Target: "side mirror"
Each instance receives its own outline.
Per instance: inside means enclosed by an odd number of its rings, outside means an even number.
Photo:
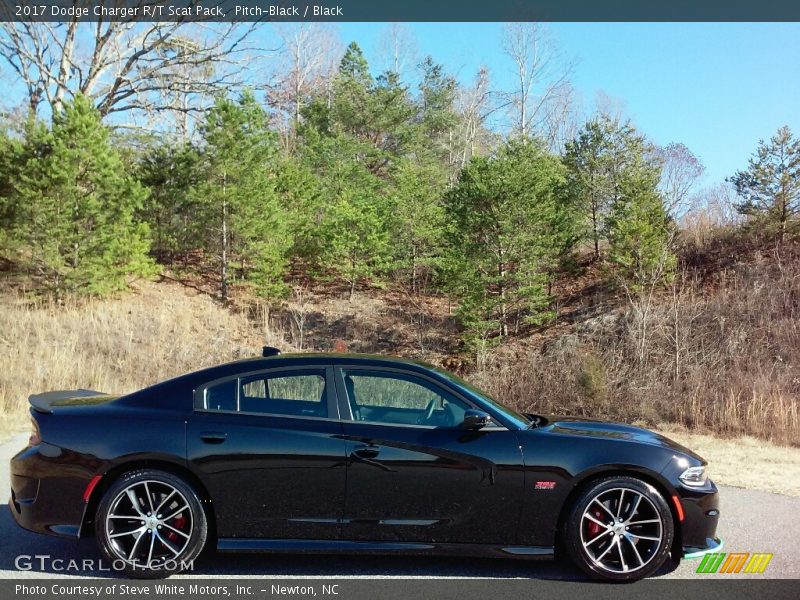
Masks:
[[[473,409],[467,409],[464,414],[464,420],[461,426],[465,429],[474,430],[480,429],[490,424],[492,419],[490,415],[484,411]]]

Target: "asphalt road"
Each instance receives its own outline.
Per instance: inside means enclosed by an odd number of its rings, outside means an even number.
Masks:
[[[568,564],[549,561],[415,557],[371,557],[229,554],[209,553],[196,562],[194,572],[174,577],[205,577],[244,578],[257,576],[303,578],[517,578],[571,580],[582,579],[581,575]],[[774,556],[765,573],[753,577],[800,578],[800,543],[800,498],[784,496],[765,492],[721,486],[721,519],[718,533],[725,541],[725,550],[731,552],[772,552]],[[21,578],[90,576],[109,577],[106,571],[55,572],[34,562],[30,570],[18,570],[15,565],[19,555],[44,555],[80,563],[85,559],[93,559],[96,565],[100,557],[92,539],[70,540],[35,534],[23,530],[15,524],[6,506],[0,506],[0,578]],[[18,435],[0,446],[0,495],[7,504],[9,485],[9,459],[26,444],[25,435]],[[687,579],[711,576],[694,574],[698,560],[685,560],[675,569],[665,569],[659,577]]]

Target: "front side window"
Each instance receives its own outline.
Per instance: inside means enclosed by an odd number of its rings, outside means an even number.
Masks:
[[[328,411],[324,370],[314,371],[265,373],[227,381],[207,388],[205,392],[205,409],[210,410],[218,410],[293,416],[328,417]]]
[[[401,425],[420,425],[436,427],[456,427],[463,422],[465,412],[469,407],[466,403],[452,394],[425,379],[402,373],[373,371],[343,370],[343,375],[348,398],[354,420]]]

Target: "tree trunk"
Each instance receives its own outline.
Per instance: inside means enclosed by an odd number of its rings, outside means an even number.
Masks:
[[[506,291],[504,283],[505,269],[505,264],[501,262],[498,264],[499,286],[500,310],[500,335],[504,338],[508,336],[507,309],[505,298],[506,298]]]
[[[349,295],[348,300],[352,300],[354,296],[357,276],[356,273],[356,258],[353,256],[351,256],[351,271],[350,284]]]
[[[411,285],[411,291],[412,295],[417,295],[417,269],[416,250],[416,246],[412,245],[412,262]]]
[[[227,271],[228,251],[227,210],[226,185],[226,173],[223,173],[223,185],[222,216],[221,265],[221,299],[225,304],[228,300],[228,275]]]
[[[599,260],[600,257],[599,248],[598,216],[597,204],[595,198],[592,201],[592,223],[593,233],[594,251],[595,261]]]

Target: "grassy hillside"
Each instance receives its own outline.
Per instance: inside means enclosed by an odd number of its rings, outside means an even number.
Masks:
[[[604,417],[654,426],[669,423],[722,435],[750,435],[784,444],[800,445],[800,246],[785,246],[780,250],[723,236],[701,246],[691,245],[682,251],[682,269],[673,289],[659,292],[648,312],[644,344],[641,337],[641,323],[626,297],[598,287],[591,275],[584,278],[583,286],[562,298],[566,306],[557,324],[497,351],[475,375],[476,382],[517,408]]]
[[[128,392],[187,371],[254,354],[259,351],[263,342],[283,343],[254,320],[220,307],[209,298],[175,284],[144,283],[133,293],[117,300],[75,302],[59,305],[49,302],[31,302],[18,295],[3,295],[0,302],[0,429],[25,426],[27,418],[27,395],[45,390],[87,388],[114,393]]]
[[[27,395],[42,390],[86,387],[112,392],[129,391],[179,373],[239,357],[257,355],[264,342],[287,349],[329,351],[333,349],[394,354],[423,359],[460,372],[504,402],[523,411],[576,414],[730,436],[748,435],[782,444],[800,444],[800,246],[787,246],[780,250],[720,238],[682,251],[682,274],[674,289],[658,292],[648,313],[644,345],[640,337],[641,326],[625,295],[603,286],[598,267],[590,262],[554,285],[559,317],[547,327],[527,329],[476,360],[461,350],[458,327],[447,298],[414,296],[394,290],[371,289],[348,301],[345,289],[299,287],[288,301],[271,309],[240,292],[226,309],[194,287],[169,281],[139,284],[134,293],[114,300],[73,302],[61,305],[32,301],[17,293],[0,297],[0,354],[4,362],[0,377],[0,406],[5,427],[24,424]]]

